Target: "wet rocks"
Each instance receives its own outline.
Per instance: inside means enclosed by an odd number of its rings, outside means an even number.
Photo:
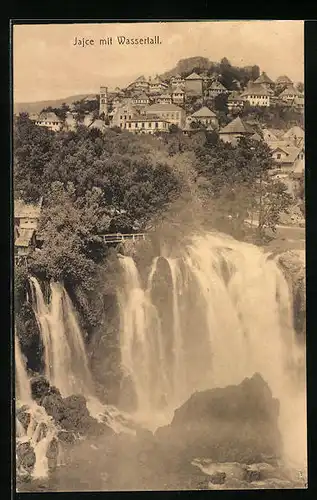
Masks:
[[[36,460],[36,456],[33,448],[29,442],[23,442],[17,444],[16,451],[16,464],[17,472],[18,476],[23,477],[23,479],[29,479],[31,475],[35,465]]]
[[[216,472],[210,476],[210,482],[213,484],[225,484],[226,474],[227,473],[218,471],[219,472]]]
[[[54,471],[57,467],[59,450],[58,440],[54,437],[50,442],[47,449],[46,454],[46,455],[48,462],[48,468],[50,472]]]
[[[16,412],[16,417],[22,425],[25,431],[26,431],[30,422],[31,418],[29,411],[29,409],[27,405],[23,405],[23,406],[17,409]]]
[[[168,461],[191,461],[197,457],[204,457],[216,462],[235,462],[249,464],[263,462],[263,455],[279,456],[281,449],[281,436],[278,428],[279,402],[273,398],[270,388],[259,374],[255,374],[252,378],[243,380],[239,385],[220,388],[195,393],[180,408],[175,411],[172,423],[168,426],[160,428],[156,431],[155,436]]]
[[[281,253],[277,257],[277,261],[283,272],[289,284],[293,297],[294,325],[296,330],[299,335],[305,336],[306,330],[306,295],[305,262],[305,255],[304,251],[297,251],[292,250]]]

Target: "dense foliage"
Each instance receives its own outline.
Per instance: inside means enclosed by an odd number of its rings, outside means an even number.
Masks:
[[[14,129],[14,174],[15,192],[25,200],[35,202],[42,196],[43,206],[37,238],[42,241],[41,250],[33,253],[29,262],[29,271],[43,279],[53,279],[63,281],[83,316],[86,331],[97,325],[100,312],[95,292],[102,280],[107,281],[106,271],[110,256],[108,248],[100,235],[111,232],[128,232],[148,230],[166,223],[174,235],[182,235],[187,228],[206,223],[240,237],[244,236],[245,219],[250,218],[258,221],[258,236],[263,237],[267,228],[275,229],[281,210],[287,210],[291,200],[283,184],[270,178],[269,170],[272,165],[271,151],[264,143],[243,139],[235,146],[223,143],[215,132],[198,129],[186,136],[176,127],[171,127],[170,132],[156,137],[135,135],[110,128],[103,133],[80,126],[74,131],[55,133],[33,124],[25,114],[16,118]],[[17,277],[16,289],[18,298],[26,276]],[[88,304],[90,300],[94,301],[96,308]]]

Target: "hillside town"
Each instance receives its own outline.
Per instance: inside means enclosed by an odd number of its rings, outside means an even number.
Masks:
[[[153,134],[168,133],[174,125],[186,135],[202,129],[216,132],[223,141],[235,144],[241,135],[257,140],[262,140],[268,144],[276,161],[276,175],[301,175],[304,170],[304,130],[298,124],[286,129],[273,129],[266,127],[264,123],[257,123],[244,119],[240,116],[246,107],[273,109],[278,105],[304,114],[304,94],[298,90],[288,76],[281,76],[274,81],[263,71],[255,81],[250,80],[244,89],[231,91],[226,88],[217,77],[210,76],[205,72],[200,73],[192,72],[186,78],[178,74],[168,79],[162,79],[157,75],[153,78],[139,77],[125,88],[116,87],[113,91],[101,85],[99,95],[85,97],[84,103],[94,103],[99,106],[98,113],[86,111],[80,118],[75,105],[68,107],[63,121],[54,111],[44,111],[39,114],[30,114],[30,119],[36,124],[55,131],[64,130],[75,130],[79,122],[90,128],[102,130],[117,127],[134,134]],[[217,113],[212,105],[222,95],[223,102],[233,119],[222,127]]]
[[[272,128],[263,121],[249,119],[245,111],[273,110],[279,106],[293,111],[301,117],[304,112],[304,96],[287,75],[281,76],[274,82],[264,71],[254,80],[249,80],[241,90],[228,90],[217,76],[211,76],[206,72],[198,73],[194,71],[187,76],[176,74],[168,78],[156,76],[152,78],[139,77],[125,88],[116,87],[113,91],[106,86],[100,86],[99,95],[89,95],[80,101],[69,105],[62,105],[64,116],[59,116],[57,111],[47,109],[37,114],[30,114],[29,118],[38,126],[47,128],[55,132],[62,131],[75,131],[79,124],[102,132],[110,128],[137,134],[146,134],[158,136],[175,131],[189,136],[203,130],[217,134],[218,138],[235,146],[241,136],[266,143],[271,151],[275,166],[271,170],[271,177],[283,180],[292,192],[297,181],[303,178],[305,161],[304,129],[297,123],[288,123],[286,128]],[[15,209],[15,249],[17,257],[23,258],[35,247],[34,236],[42,204],[32,207],[21,203]],[[226,112],[219,112],[219,101],[221,106]],[[234,82],[235,86],[241,87],[240,82]]]

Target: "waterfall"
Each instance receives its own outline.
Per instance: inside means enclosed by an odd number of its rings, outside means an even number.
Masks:
[[[15,379],[16,385],[16,399],[20,401],[22,404],[26,403],[26,404],[30,403],[32,399],[31,396],[30,384],[24,364],[23,356],[21,351],[20,344],[18,337],[15,331],[15,365],[16,381]]]
[[[118,289],[121,326],[120,331],[122,366],[133,382],[138,405],[138,413],[152,419],[163,410],[168,415],[195,391],[236,384],[258,371],[270,385],[273,395],[281,401],[281,421],[291,434],[289,410],[294,399],[293,368],[296,364],[298,350],[292,316],[292,302],[287,282],[274,259],[269,259],[263,250],[251,244],[239,242],[228,236],[214,233],[193,236],[189,242],[175,254],[175,247],[169,254],[165,247],[164,257],[155,257],[145,280],[131,257],[119,257],[125,284]],[[306,435],[303,429],[301,447],[306,446]],[[170,319],[170,326],[166,320],[165,315]],[[299,407],[304,408],[303,398]],[[302,422],[293,426],[302,427]]]
[[[17,446],[26,442],[30,442],[35,454],[35,466],[31,476],[34,478],[46,477],[48,473],[48,460],[46,456],[47,451],[52,439],[57,437],[58,431],[52,418],[48,416],[44,408],[38,405],[33,401],[31,393],[30,382],[26,371],[18,337],[15,330],[15,357],[16,379],[16,399],[17,407],[23,407],[25,412],[30,415],[30,421],[26,430],[18,418],[16,418],[16,430]]]
[[[82,394],[86,399],[87,407],[91,415],[100,422],[106,422],[116,433],[120,432],[135,433],[131,428],[131,419],[128,415],[100,402],[95,393],[84,342],[73,304],[64,287],[60,283],[50,282],[50,301],[46,303],[39,281],[34,277],[30,277],[32,296],[32,306],[39,328],[41,337],[44,347],[44,373],[51,386],[57,387],[61,393],[62,397],[66,397],[76,394]]]
[[[70,299],[65,289],[61,284],[52,282],[50,285],[51,299],[49,304],[46,303],[39,283],[34,276],[30,278],[33,299],[32,302],[35,315],[40,331],[44,347],[44,357],[45,375],[50,384],[58,388],[64,398],[73,394],[91,395],[92,390],[92,382],[83,340],[74,309]]]

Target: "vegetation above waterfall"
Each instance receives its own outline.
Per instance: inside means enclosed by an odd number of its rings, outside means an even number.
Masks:
[[[26,114],[21,114],[14,122],[14,175],[15,193],[26,201],[34,202],[43,196],[43,206],[38,235],[42,243],[41,250],[33,253],[29,266],[29,271],[42,278],[63,281],[73,295],[83,313],[86,329],[95,326],[100,315],[88,301],[102,283],[109,281],[107,267],[111,261],[111,252],[100,237],[102,233],[146,231],[163,224],[176,234],[179,229],[184,230],[186,223],[192,228],[205,223],[240,238],[244,237],[246,218],[258,218],[258,236],[262,238],[267,228],[273,229],[278,222],[281,211],[287,210],[291,200],[284,184],[269,177],[268,173],[272,163],[271,151],[264,143],[243,139],[235,146],[221,142],[214,132],[200,131],[186,137],[175,127],[167,134],[159,136],[138,136],[119,130],[109,129],[102,133],[98,130],[80,126],[76,132],[53,132],[33,124]],[[17,290],[26,281],[22,271],[17,270],[16,283]]]

